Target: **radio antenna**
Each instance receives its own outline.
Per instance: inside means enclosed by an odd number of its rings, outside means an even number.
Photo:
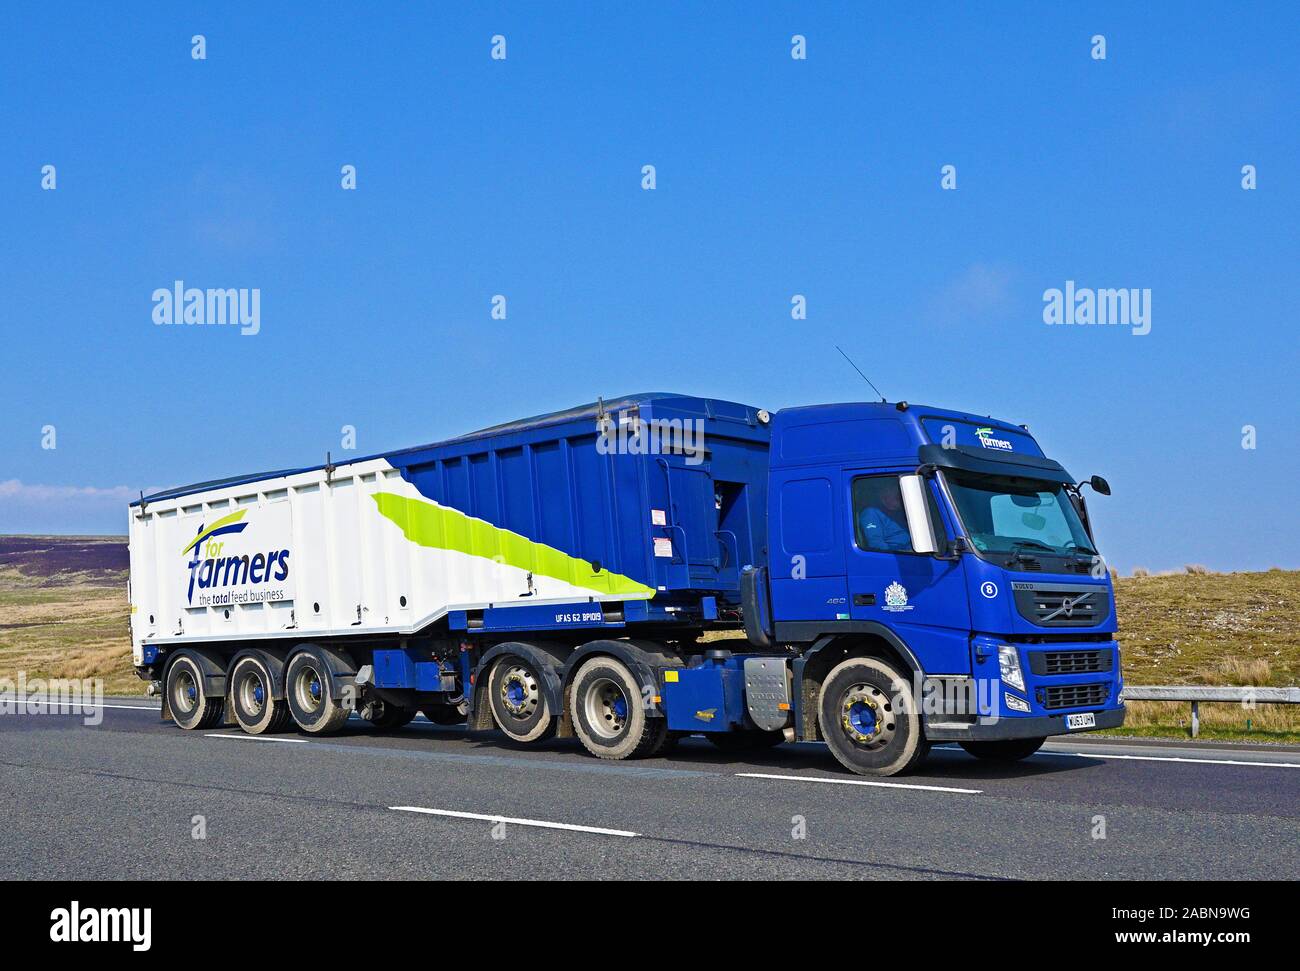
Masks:
[[[887,399],[845,352],[837,345],[835,345],[837,350],[863,379],[880,397],[882,403],[886,402]]]

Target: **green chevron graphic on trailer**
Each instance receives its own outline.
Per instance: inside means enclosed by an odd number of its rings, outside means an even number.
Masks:
[[[398,526],[408,540],[424,547],[450,550],[494,560],[519,569],[598,592],[637,598],[653,597],[654,589],[625,576],[602,569],[593,575],[589,562],[453,509],[387,492],[379,492],[372,495],[381,514]]]

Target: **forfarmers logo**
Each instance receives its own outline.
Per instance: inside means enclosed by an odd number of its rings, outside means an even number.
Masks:
[[[1007,439],[995,437],[993,427],[978,427],[975,433],[983,448],[1010,451],[1014,451],[1013,446]]]
[[[217,542],[215,537],[244,533],[249,524],[244,519],[248,510],[240,510],[216,521],[207,529],[200,523],[197,535],[181,551],[182,557],[193,553],[187,564],[189,569],[188,602],[194,603],[196,586],[200,591],[200,606],[216,606],[233,603],[284,599],[284,590],[246,591],[237,595],[233,589],[224,594],[215,594],[217,589],[255,586],[288,580],[290,550],[286,548],[250,554],[225,553],[225,541]]]

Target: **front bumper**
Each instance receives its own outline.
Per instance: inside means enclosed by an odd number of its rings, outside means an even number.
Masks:
[[[1072,730],[1066,728],[1066,714],[1033,717],[1011,716],[992,718],[980,718],[968,723],[926,721],[925,732],[927,739],[934,741],[989,741],[1044,737],[1067,734],[1080,734],[1089,731],[1120,727],[1124,723],[1126,708],[1121,707],[1095,711],[1096,724],[1092,729]]]

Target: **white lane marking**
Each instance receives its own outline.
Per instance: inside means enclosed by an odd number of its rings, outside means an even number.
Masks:
[[[639,833],[621,830],[521,818],[409,806],[392,806],[389,810],[430,815],[483,821],[495,823],[502,822],[511,824],[630,838],[639,837]]]
[[[847,779],[807,776],[784,775],[757,773],[737,773],[737,777],[804,782],[809,782],[918,790],[964,794],[981,794],[983,790],[925,785],[885,782],[860,779]]]
[[[265,742],[297,743],[302,744],[308,743],[306,739],[290,738],[282,738],[267,736],[258,736],[243,734],[230,734],[208,733],[203,737],[258,741]]]
[[[1300,768],[1300,763],[1246,761],[1242,760],[1141,756],[1122,754],[1072,752],[1038,751],[1037,756],[1111,759],[1155,762],[1163,762],[1279,768]]]

